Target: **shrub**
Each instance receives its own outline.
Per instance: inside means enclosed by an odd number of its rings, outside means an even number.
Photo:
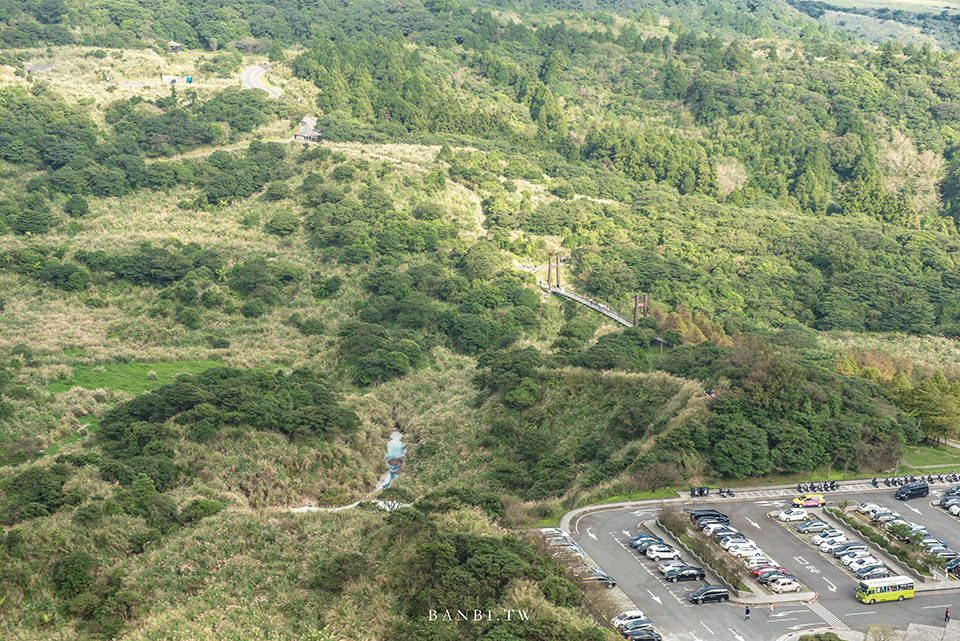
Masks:
[[[308,336],[321,335],[324,331],[324,324],[321,319],[314,317],[308,317],[301,322],[299,326],[299,331],[304,335]]]
[[[279,236],[287,236],[296,232],[299,227],[299,220],[297,216],[291,212],[284,211],[276,214],[269,220],[266,226],[267,232]]]
[[[286,198],[290,196],[290,190],[288,185],[283,182],[275,182],[268,185],[264,193],[263,198],[268,201],[275,202]]]
[[[241,309],[241,314],[246,318],[256,318],[262,316],[266,311],[266,304],[262,301],[258,299],[250,299],[244,303]]]
[[[78,194],[75,194],[66,201],[64,205],[64,211],[72,217],[81,217],[87,215],[90,210],[86,199],[82,196]]]
[[[53,581],[56,587],[56,594],[62,598],[67,599],[80,595],[92,581],[91,575],[94,565],[94,559],[88,554],[81,551],[76,551],[67,554],[56,563],[53,574]]]
[[[331,593],[339,593],[348,582],[366,574],[370,565],[365,557],[358,553],[344,553],[339,554],[328,560],[321,562],[316,565],[314,577],[310,581],[310,588]]]
[[[195,499],[183,508],[180,513],[180,521],[183,523],[192,523],[213,515],[224,509],[225,505],[221,502],[207,499]]]

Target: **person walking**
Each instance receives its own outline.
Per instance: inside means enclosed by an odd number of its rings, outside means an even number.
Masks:
[[[772,602],[769,607],[769,617],[770,617],[774,616],[775,606]]]
[[[950,620],[949,608],[947,608],[945,612],[945,617],[944,621],[947,622],[951,621]]]
[[[745,616],[744,621],[749,621],[750,619],[750,610],[749,606],[746,606],[745,611]]]

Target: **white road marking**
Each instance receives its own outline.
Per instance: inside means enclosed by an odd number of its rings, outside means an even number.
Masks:
[[[761,529],[758,523],[755,522],[748,517],[745,517],[748,522],[752,525],[758,529]]]
[[[821,622],[814,622],[812,623],[802,624],[798,624],[794,625],[789,628],[791,630],[797,630],[809,628],[813,626],[821,625]],[[848,627],[844,629],[849,629]]]
[[[629,538],[630,537],[630,533],[627,531],[625,530],[621,532],[625,535],[625,536]]]
[[[657,602],[660,605],[662,605],[662,601],[660,597],[656,596],[653,592],[648,589],[647,590],[653,600]]]
[[[824,577],[824,581],[828,584],[828,588],[831,592],[835,592],[837,589],[835,585],[831,582],[825,578]]]
[[[867,615],[874,614],[877,612],[875,611],[870,611],[866,612],[862,612],[848,613],[844,614],[844,616],[852,616]]]
[[[915,512],[915,513],[923,515],[921,514],[923,513],[919,510],[915,508],[910,505],[906,505],[907,508]]]
[[[743,637],[731,628],[728,627],[728,630],[733,634],[734,638],[738,641],[745,641],[744,637]]]
[[[804,566],[809,565],[808,561],[804,558],[800,556],[796,556],[792,558],[799,564]]]
[[[592,539],[597,540],[597,539],[596,535],[591,532],[591,528],[587,528],[586,533],[586,534],[592,538]]]
[[[953,604],[944,604],[942,605],[924,606],[920,609],[926,609],[945,608],[949,607]]]
[[[804,613],[808,612],[808,610],[793,610],[795,611],[790,611],[778,612],[773,615],[775,617],[785,616],[789,614]]]
[[[712,635],[714,634],[712,630],[702,621],[700,621],[701,625],[705,628],[710,635]]]
[[[793,617],[789,618],[775,621],[769,621],[771,622],[780,623],[797,620],[797,617]]]

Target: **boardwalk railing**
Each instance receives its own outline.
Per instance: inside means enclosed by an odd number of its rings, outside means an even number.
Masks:
[[[540,284],[541,289],[547,292],[568,298],[577,302],[603,315],[628,328],[633,327],[633,323],[618,314],[605,305],[600,304],[579,295],[565,288],[552,285]],[[671,344],[658,337],[652,339],[658,343],[670,346]]]

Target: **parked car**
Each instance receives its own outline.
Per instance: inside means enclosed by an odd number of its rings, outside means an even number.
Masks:
[[[662,574],[666,574],[669,571],[677,568],[686,566],[687,564],[679,559],[669,559],[671,560],[664,561],[658,564],[657,568]]]
[[[960,558],[955,558],[957,559],[952,559],[948,561],[944,565],[945,570],[951,570],[960,566]]]
[[[649,548],[655,546],[660,545],[664,545],[663,541],[659,539],[647,539],[638,543],[636,547],[637,550],[645,553]]]
[[[662,641],[662,636],[654,631],[653,629],[648,628],[632,631],[626,635],[626,641]]]
[[[842,564],[849,566],[853,562],[859,559],[864,558],[871,557],[872,555],[870,551],[866,549],[858,549],[846,553],[839,559]]]
[[[797,525],[797,531],[801,533],[813,533],[822,532],[829,529],[829,525],[824,521],[817,519],[812,519]]]
[[[858,541],[854,541],[845,543],[831,550],[831,552],[835,558],[841,558],[848,553],[859,550],[866,550],[867,548],[866,544]]]
[[[652,540],[657,543],[663,543],[662,539],[648,534],[640,534],[630,539],[629,542],[632,547],[636,548],[641,542],[645,541]]]
[[[769,566],[771,565],[775,566],[777,564],[770,559],[766,557],[757,557],[753,558],[749,558],[744,561],[744,565],[751,570],[765,565]]]
[[[740,558],[763,554],[763,549],[753,546],[747,547],[740,547],[727,551],[734,557]]]
[[[899,500],[907,500],[919,497],[926,497],[929,493],[929,486],[927,482],[923,481],[918,481],[916,482],[908,483],[898,488],[893,496]]]
[[[758,567],[752,570],[753,577],[756,577],[762,574],[769,572],[786,572],[785,568],[775,565],[767,564]]]
[[[848,542],[847,538],[843,535],[841,536],[826,540],[820,543],[819,549],[824,552],[831,552],[839,546]]]
[[[857,506],[857,512],[861,514],[866,514],[880,508],[880,506],[876,504],[870,503],[862,503]]]
[[[812,544],[818,545],[825,540],[844,535],[842,531],[835,529],[828,529],[812,537]]]
[[[802,508],[793,508],[781,511],[778,515],[778,519],[782,522],[801,521],[805,521],[808,517],[808,513],[806,509]]]
[[[957,553],[949,549],[944,549],[942,550],[938,550],[934,553],[938,558],[951,560],[960,557],[960,554]]]
[[[680,555],[679,551],[667,545],[654,545],[647,548],[646,553],[647,557],[652,559],[658,562],[664,559],[678,559]]]
[[[690,580],[703,580],[705,577],[705,571],[701,568],[690,566],[686,566],[674,569],[667,572],[664,577],[667,581],[676,582]]]
[[[875,523],[881,524],[893,520],[901,518],[899,513],[893,512],[887,512],[883,513],[879,513],[875,514],[872,520]]]
[[[722,529],[726,529],[735,532],[735,530],[732,530],[727,524],[718,522],[706,524],[702,529],[703,533],[708,536],[713,535],[713,533]]]
[[[642,610],[629,610],[620,613],[611,619],[611,623],[615,628],[619,629],[621,625],[630,621],[647,618]]]
[[[790,573],[773,571],[762,574],[757,577],[758,582],[763,585],[767,585],[774,581],[785,578],[794,579],[796,578]]]
[[[753,544],[754,541],[746,537],[742,536],[729,537],[720,542],[720,546],[724,549],[728,549],[733,546],[741,544]]]
[[[892,528],[899,525],[905,526],[909,527],[908,522],[901,518],[895,518],[887,521],[883,523],[883,528],[888,531]]]
[[[718,541],[722,540],[725,537],[732,536],[736,536],[740,534],[738,530],[734,528],[727,526],[728,527],[721,528],[714,531],[711,536]]]
[[[694,510],[690,511],[691,522],[695,522],[699,519],[705,517],[715,518],[720,521],[729,522],[729,516],[713,509],[702,509],[698,510]]]
[[[599,570],[595,569],[590,571],[585,575],[579,578],[585,581],[591,582],[595,582],[607,588],[612,588],[616,586],[616,580]]]
[[[688,600],[693,603],[700,605],[707,602],[722,602],[729,601],[730,595],[726,587],[714,585],[708,585],[700,588],[692,592],[688,596]]]
[[[797,592],[801,591],[801,585],[796,581],[789,578],[781,578],[771,582],[768,586],[771,590],[777,593],[781,593],[790,591]]]
[[[628,636],[632,634],[636,634],[642,631],[652,630],[654,626],[653,622],[647,618],[642,619],[637,619],[623,625],[620,629],[621,634]]]
[[[863,568],[856,573],[856,578],[860,580],[883,578],[890,576],[890,572],[889,569],[882,565],[876,565]]]
[[[960,503],[955,503],[957,504],[950,505],[948,509],[949,513],[955,516],[956,516],[960,515]]]
[[[792,504],[797,507],[822,507],[826,502],[822,494],[812,494],[808,493],[796,497],[792,500]]]
[[[861,558],[854,561],[847,566],[855,573],[861,569],[880,564],[879,560],[872,556],[870,556]]]
[[[960,495],[960,485],[956,485],[950,488],[949,488],[944,491],[944,496],[956,496]]]
[[[945,495],[939,500],[939,505],[944,508],[947,508],[953,505],[960,503],[960,496],[956,495]]]

